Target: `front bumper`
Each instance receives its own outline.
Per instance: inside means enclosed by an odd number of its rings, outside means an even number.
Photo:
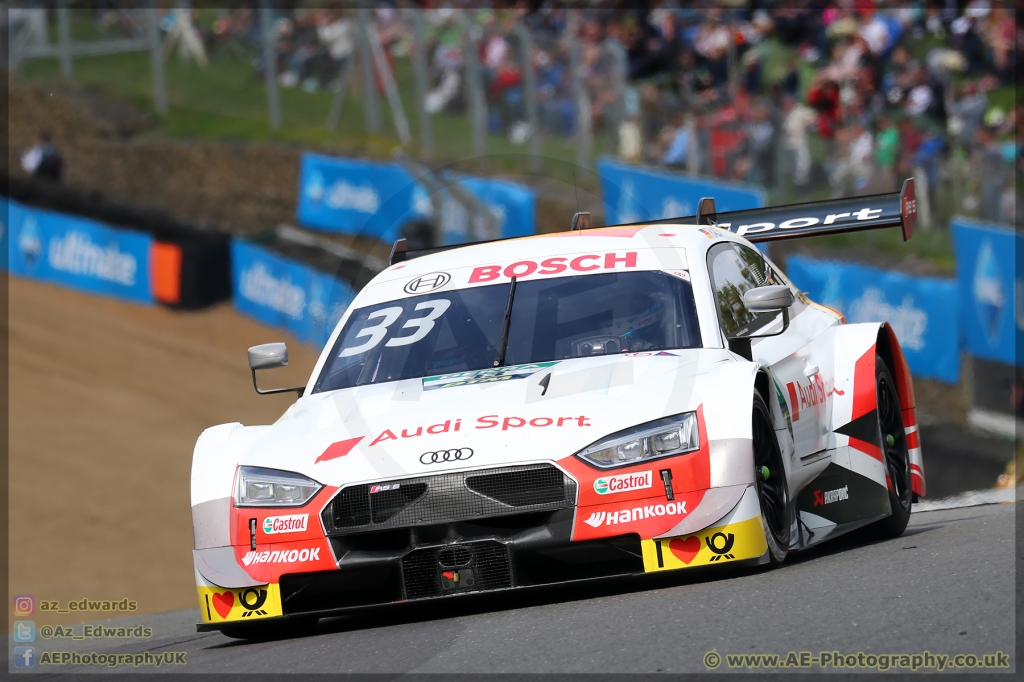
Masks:
[[[767,549],[761,518],[751,488],[734,508],[706,529],[676,537],[642,538],[637,532],[575,542],[571,539],[576,507],[504,517],[394,529],[329,538],[338,569],[281,574],[278,581],[262,586],[228,589],[207,585],[198,586],[203,622],[198,625],[198,631],[216,630],[225,625],[266,619],[333,615],[356,608],[591,579],[763,559]]]

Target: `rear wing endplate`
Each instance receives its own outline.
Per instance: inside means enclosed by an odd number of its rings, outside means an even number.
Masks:
[[[678,218],[656,220],[638,224],[659,224],[682,223],[709,225],[729,231],[754,243],[901,226],[904,241],[910,240],[916,223],[917,211],[914,178],[905,179],[901,192],[728,212],[716,213],[712,202],[702,198],[698,215]]]

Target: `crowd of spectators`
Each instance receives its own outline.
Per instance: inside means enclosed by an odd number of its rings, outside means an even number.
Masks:
[[[1014,10],[998,0],[971,0],[965,5],[937,0],[914,3],[852,0],[832,9],[759,9],[683,8],[687,3],[653,2],[649,8],[527,9],[526,2],[507,9],[431,9],[424,13],[430,84],[424,106],[431,113],[464,111],[466,104],[467,31],[472,37],[486,95],[489,131],[523,144],[533,135],[571,138],[584,120],[609,152],[628,161],[764,185],[786,198],[825,188],[834,196],[895,190],[901,179],[915,174],[934,200],[945,200],[944,186],[952,184],[963,209],[989,219],[1014,222],[1014,169],[1024,169],[1017,131],[1021,123],[1013,89],[1024,33]],[[354,12],[342,9],[296,9],[275,12],[279,83],[311,90],[335,87],[345,64],[356,53]],[[261,30],[256,6],[220,12],[212,24],[198,27],[210,53],[259,43]],[[392,7],[377,7],[371,16],[388,60],[410,57],[414,36],[409,13]],[[524,65],[532,70],[538,114],[536,131],[527,123]],[[261,51],[251,50],[256,70],[262,73]],[[525,31],[533,48],[526,55]]]

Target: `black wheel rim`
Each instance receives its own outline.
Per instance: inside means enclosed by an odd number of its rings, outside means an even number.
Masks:
[[[788,546],[789,527],[786,521],[787,515],[788,496],[784,471],[773,431],[768,420],[761,410],[755,408],[753,420],[753,433],[755,476],[761,509],[768,527],[777,543],[783,547]],[[768,468],[769,473],[767,480],[761,475],[762,467]]]
[[[910,482],[910,472],[909,457],[899,401],[894,389],[887,376],[883,374],[878,378],[878,411],[884,460],[889,481],[894,496],[903,509],[908,509],[911,503],[912,493]]]

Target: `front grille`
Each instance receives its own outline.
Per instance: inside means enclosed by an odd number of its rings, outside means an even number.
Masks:
[[[551,511],[574,506],[576,499],[576,483],[553,465],[542,464],[499,468],[470,472],[457,472],[352,486],[342,489],[324,510],[322,518],[329,535],[418,526],[509,515],[537,511]]]
[[[561,501],[565,494],[563,473],[552,467],[547,468],[494,473],[471,476],[466,479],[466,486],[473,491],[514,507],[522,507]]]
[[[513,583],[509,551],[504,544],[494,541],[486,541],[420,549],[407,554],[402,560],[403,581],[406,599],[415,599],[474,591],[498,589],[512,587]]]

